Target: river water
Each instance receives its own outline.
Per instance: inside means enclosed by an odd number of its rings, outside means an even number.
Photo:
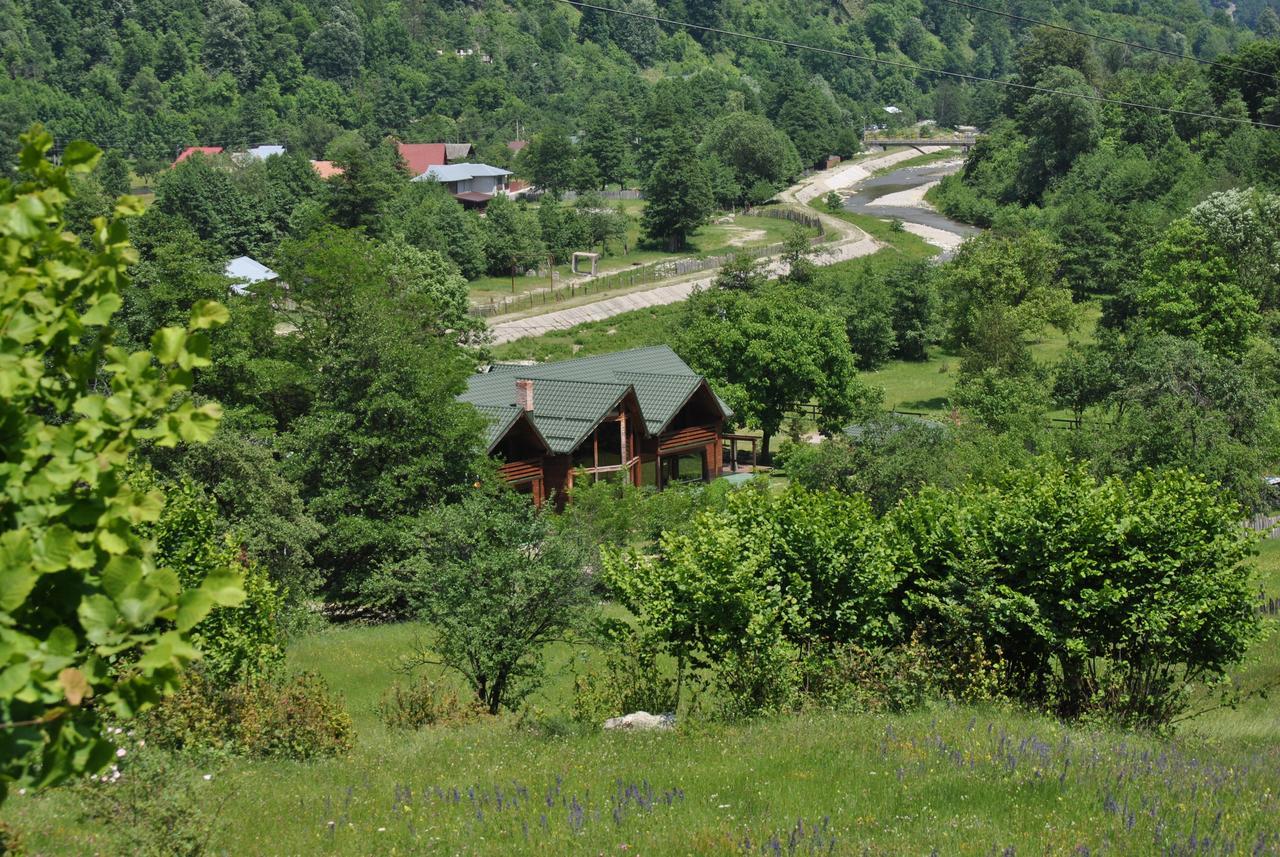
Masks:
[[[846,198],[844,205],[845,210],[883,218],[896,218],[909,225],[921,227],[919,233],[932,243],[952,245],[944,248],[943,259],[952,254],[955,244],[979,233],[978,228],[948,218],[939,213],[922,198],[926,189],[946,176],[959,171],[960,161],[946,161],[923,166],[902,168],[865,180],[854,187]],[[946,233],[950,240],[933,232]]]

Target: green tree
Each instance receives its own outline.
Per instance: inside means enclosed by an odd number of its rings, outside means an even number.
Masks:
[[[701,146],[703,157],[720,161],[732,170],[736,185],[741,191],[737,198],[719,200],[726,205],[764,202],[801,172],[800,156],[790,139],[763,116],[742,112],[725,114],[711,124]]]
[[[413,552],[408,558],[372,580],[367,588],[375,599],[401,605],[431,625],[432,634],[407,661],[405,666],[442,665],[462,675],[490,715],[504,708],[514,709],[542,682],[544,650],[548,644],[562,638],[590,602],[590,590],[584,570],[585,547],[551,527],[550,516],[506,488],[472,490],[459,503],[434,507],[424,514],[412,534]]]
[[[646,204],[642,214],[641,227],[651,240],[663,244],[668,250],[679,251],[686,247],[689,236],[709,219],[714,207],[714,201],[707,169],[685,133],[677,131],[671,138],[653,167],[645,187]]]
[[[113,149],[108,151],[102,159],[97,171],[98,178],[105,192],[114,197],[122,196],[129,193],[132,187],[132,183],[130,171],[128,164],[118,149]]]
[[[136,254],[129,245],[126,218],[140,213],[137,199],[123,197],[110,219],[98,219],[91,249],[64,230],[71,175],[90,171],[100,152],[86,143],[69,144],[58,167],[45,160],[54,139],[38,127],[22,137],[22,183],[0,180],[0,234],[8,250],[0,264],[0,317],[7,319],[0,335],[0,506],[0,644],[6,678],[0,693],[0,800],[12,782],[42,788],[105,766],[115,750],[102,725],[102,718],[128,719],[172,689],[181,670],[200,655],[191,633],[216,605],[232,606],[244,598],[240,575],[228,568],[213,569],[198,588],[184,591],[175,569],[157,567],[155,549],[137,527],[159,516],[164,497],[132,488],[122,474],[132,453],[144,441],[165,445],[206,440],[216,427],[220,409],[183,397],[195,369],[209,365],[205,329],[226,319],[226,311],[215,303],[196,306],[186,327],[161,328],[152,339],[152,351],[130,353],[111,344],[111,321]],[[100,369],[109,383],[97,384]]]
[[[584,119],[584,139],[582,145],[583,154],[592,161],[603,184],[617,183],[622,184],[626,178],[629,149],[621,106],[612,94],[608,94],[589,109]]]
[[[1140,324],[1153,331],[1193,339],[1212,353],[1237,358],[1243,354],[1260,321],[1257,298],[1242,288],[1237,279],[1236,268],[1212,245],[1203,229],[1186,219],[1172,224],[1160,242],[1149,250],[1135,294]]]
[[[406,176],[396,150],[387,142],[372,148],[358,139],[339,147],[333,159],[343,172],[328,181],[328,206],[331,219],[336,225],[346,228],[363,228],[371,235],[379,237],[385,233],[389,204],[399,192]]]
[[[281,244],[277,269],[290,285],[290,297],[308,310],[298,316],[293,358],[312,377],[324,378],[306,412],[292,421],[281,443],[288,476],[297,482],[309,513],[326,529],[313,552],[331,594],[352,596],[371,572],[403,557],[413,520],[424,507],[453,498],[484,466],[479,434],[480,422],[473,408],[456,401],[474,364],[452,334],[440,335],[424,322],[421,303],[405,285],[397,256],[355,232],[330,228]]]
[[[1096,103],[1077,97],[1073,94],[1096,95],[1082,74],[1067,68],[1051,68],[1036,82],[1037,86],[1054,92],[1038,92],[1030,96],[1019,115],[1019,125],[1029,141],[1018,178],[1021,197],[1025,201],[1038,201],[1051,183],[1068,172],[1078,157],[1092,150],[1101,139],[1102,127]]]
[[[254,73],[251,63],[253,33],[252,10],[240,0],[211,0],[208,7],[203,48],[203,58],[206,66],[213,75],[226,71],[242,83],[248,82]]]
[[[519,169],[534,185],[556,199],[574,184],[575,148],[566,133],[560,130],[553,130],[537,134],[519,155]]]
[[[521,205],[503,196],[498,196],[489,202],[484,221],[484,242],[489,271],[495,275],[506,274],[510,276],[513,294],[515,290],[515,276],[517,272],[536,266],[544,259],[546,249],[541,239],[541,229],[536,217]]]
[[[765,455],[787,412],[799,404],[816,403],[820,412],[819,429],[827,434],[841,430],[858,411],[868,408],[870,395],[857,380],[852,355],[841,321],[833,315],[809,308],[797,295],[781,285],[755,294],[715,289],[693,295],[685,307],[675,348],[693,368],[714,381],[717,391],[734,409],[738,421],[762,430]]]
[[[487,268],[483,225],[475,215],[467,212],[438,182],[409,182],[390,208],[391,231],[402,236],[407,243],[421,250],[438,252],[449,258],[467,279],[474,279],[484,274]]]

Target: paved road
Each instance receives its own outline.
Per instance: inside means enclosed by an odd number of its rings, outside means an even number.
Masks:
[[[494,344],[498,344],[566,329],[588,322],[603,320],[630,311],[685,301],[695,289],[709,287],[717,272],[709,271],[698,275],[656,287],[528,317],[507,319],[498,316],[491,323]],[[845,189],[869,177],[873,172],[920,155],[916,150],[903,150],[818,173],[779,194],[780,201],[803,206],[833,190]],[[882,248],[880,244],[846,221],[817,212],[827,230],[839,236],[834,241],[821,246],[813,261],[817,264],[827,265],[872,254]],[[787,272],[786,264],[775,259],[767,266],[771,276],[781,276]]]

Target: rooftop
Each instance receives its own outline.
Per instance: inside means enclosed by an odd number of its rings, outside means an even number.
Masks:
[[[510,171],[485,164],[462,163],[434,166],[413,180],[417,181],[433,180],[445,183],[464,181],[479,177],[499,177],[512,175]]]
[[[516,380],[534,380],[532,422],[554,453],[571,453],[602,419],[608,416],[629,393],[635,393],[648,435],[659,435],[706,382],[665,345],[537,365],[497,364],[489,372],[473,375],[461,400],[475,405],[489,420],[487,443],[490,449],[501,440],[521,412],[516,403]],[[723,414],[728,418],[733,412],[716,397]]]
[[[398,150],[406,164],[411,175],[416,177],[426,173],[431,167],[444,165],[447,161],[447,154],[446,145],[442,143],[398,143]]]
[[[231,288],[237,294],[244,294],[249,286],[261,282],[278,279],[279,275],[271,269],[248,256],[240,256],[229,261],[224,270],[224,275],[233,281]]]

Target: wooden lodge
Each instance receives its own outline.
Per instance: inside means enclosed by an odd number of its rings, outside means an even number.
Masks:
[[[500,364],[472,377],[461,399],[474,405],[488,419],[488,452],[503,462],[501,472],[509,483],[541,504],[549,498],[561,506],[576,480],[615,480],[661,488],[676,482],[709,481],[720,476],[725,422],[733,413],[713,392],[705,379],[692,371],[669,347],[661,346],[532,366]]]

